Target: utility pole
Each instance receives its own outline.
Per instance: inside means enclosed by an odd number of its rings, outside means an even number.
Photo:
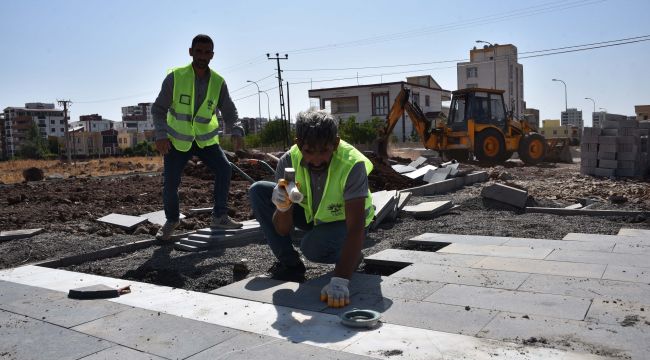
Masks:
[[[287,120],[288,125],[287,134],[287,147],[292,143],[291,134],[291,125],[290,104],[290,96],[289,87],[289,83],[287,80],[286,84],[287,88],[287,114],[288,122]]]
[[[69,100],[58,100],[58,104],[64,108],[64,115],[65,129],[64,136],[66,147],[67,155],[67,159],[68,163],[71,163],[71,150],[69,138],[68,119],[68,107],[72,102]]]
[[[281,121],[286,132],[286,126],[284,122],[286,121],[286,117],[284,104],[284,100],[283,87],[281,73],[280,60],[287,60],[289,55],[285,54],[284,57],[280,57],[277,52],[274,57],[270,57],[270,53],[267,53],[267,60],[276,60],[277,64],[278,77],[279,87],[278,85],[279,91],[280,102],[281,112],[281,116],[280,114]],[[286,150],[288,146],[288,143],[286,143],[287,134],[285,133],[285,143],[284,150]]]

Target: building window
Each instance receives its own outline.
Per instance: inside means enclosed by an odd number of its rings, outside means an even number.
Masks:
[[[60,120],[60,124],[65,124],[65,120],[61,119],[63,120]]]
[[[425,95],[425,107],[429,107],[430,105],[430,97],[429,95]]]
[[[374,116],[378,116],[387,115],[389,111],[389,93],[377,93],[372,95],[372,105],[373,103],[372,114]]]
[[[468,78],[474,78],[478,77],[478,68],[476,67],[468,67],[466,70],[467,79]]]
[[[358,113],[358,97],[345,97],[339,98],[331,99],[331,114],[354,113]]]
[[[55,128],[51,128],[51,132],[54,133],[55,132]]]
[[[557,135],[557,130],[553,130],[553,135]]]
[[[51,120],[50,123],[51,125],[55,125],[55,120]]]
[[[420,105],[420,95],[417,93],[413,93],[412,96],[412,103],[415,104]]]

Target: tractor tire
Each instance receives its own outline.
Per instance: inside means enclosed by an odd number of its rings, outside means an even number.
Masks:
[[[529,135],[524,136],[520,141],[519,147],[518,151],[519,157],[525,164],[530,165],[535,165],[543,161],[545,157],[546,153],[546,141],[542,135],[534,133]]]
[[[478,133],[476,137],[475,149],[474,149],[476,157],[479,161],[489,163],[491,164],[504,162],[503,161],[506,151],[504,138],[500,132],[492,128],[488,128]]]

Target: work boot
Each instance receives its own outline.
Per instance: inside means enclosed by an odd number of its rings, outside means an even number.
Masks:
[[[299,260],[297,264],[290,266],[288,266],[280,262],[275,262],[271,268],[267,271],[270,273],[272,279],[284,281],[288,281],[301,283],[305,281],[305,274],[306,270],[305,266],[303,262]]]
[[[213,216],[212,221],[210,226],[211,228],[224,229],[238,229],[243,227],[243,223],[236,222],[230,218],[227,214],[223,214],[223,215],[217,217]]]
[[[166,243],[170,242],[173,233],[175,229],[179,226],[180,222],[179,220],[175,221],[173,221],[167,220],[164,225],[160,228],[156,234],[156,239],[161,242]]]

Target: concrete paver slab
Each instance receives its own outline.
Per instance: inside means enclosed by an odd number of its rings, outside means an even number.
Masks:
[[[581,233],[569,233],[563,237],[563,240],[591,241],[594,242],[609,241],[613,241],[616,243],[638,243],[643,244],[650,245],[650,237],[631,235],[626,236],[616,235],[595,234]]]
[[[602,264],[590,264],[575,262],[555,261],[527,259],[487,257],[472,266],[474,268],[479,268],[497,270],[520,272],[539,274],[558,275],[600,279],[606,269],[606,265]]]
[[[426,165],[414,171],[408,173],[404,173],[403,175],[411,179],[415,179],[422,178],[428,171],[437,169],[438,168],[432,165]]]
[[[300,360],[323,359],[340,359],[344,360],[353,359],[371,359],[361,356],[317,347],[303,344],[289,342],[267,336],[249,333],[242,333],[217,345],[188,358],[188,360],[239,359],[259,359],[278,360],[293,359]]]
[[[255,220],[247,220],[242,222],[242,228],[236,229],[229,229],[207,228],[203,228],[196,231],[197,234],[211,235],[234,234],[244,234],[261,231],[260,224]]]
[[[631,302],[619,299],[613,300],[598,297],[594,299],[585,319],[587,321],[625,326],[648,326],[645,321],[650,320],[650,299],[645,303]]]
[[[591,303],[590,299],[561,295],[547,294],[469,286],[464,285],[448,284],[424,300],[433,302],[495,310],[532,314],[579,320],[584,318]]]
[[[101,222],[117,226],[128,230],[132,229],[146,221],[148,219],[137,216],[124,215],[120,214],[114,213],[107,215],[96,220]]]
[[[563,249],[575,250],[594,251],[611,252],[615,245],[614,240],[598,242],[578,241],[553,240],[543,239],[512,238],[514,239],[509,240],[502,244],[506,246],[526,246],[534,248],[538,247],[556,250]]]
[[[527,318],[523,318],[520,313],[504,313],[499,314],[479,333],[479,337],[509,341],[519,341],[533,337],[537,339],[544,338],[554,347],[562,349],[591,354],[602,354],[608,358],[622,358],[645,359],[650,349],[650,341],[648,333],[644,333],[637,328],[631,327],[624,328],[618,325],[598,324],[591,322],[559,319],[550,317],[531,315]]]
[[[408,240],[409,244],[428,245],[439,243],[455,243],[479,245],[501,245],[513,238],[489,236],[471,235],[461,235],[437,233],[425,233]]]
[[[440,253],[449,253],[458,254],[479,255],[501,257],[536,259],[543,259],[551,253],[554,249],[513,246],[489,245],[457,244],[453,243],[437,251]]]
[[[140,215],[138,216],[141,217],[146,218],[149,222],[153,224],[157,224],[163,226],[166,221],[166,217],[164,211],[165,210],[159,210],[161,211],[152,212]],[[180,213],[179,218],[183,220],[186,216],[184,214]]]
[[[621,228],[618,233],[619,236],[639,236],[643,237],[650,238],[650,230],[644,229]]]
[[[426,173],[425,173],[422,180],[428,183],[433,183],[445,180],[448,176],[449,177],[454,169],[451,167],[442,167],[444,168],[433,169],[435,170],[430,170]]]
[[[609,265],[606,270],[602,277],[604,279],[611,280],[615,280],[635,282],[641,283],[650,284],[650,269],[644,268],[625,266]]]
[[[73,329],[77,331],[112,341],[121,345],[136,349],[167,358],[184,358],[210,347],[238,334],[238,331],[220,326],[177,317],[158,312],[139,309],[133,309],[77,326]]]
[[[425,217],[434,215],[445,211],[449,209],[454,205],[451,201],[433,201],[431,202],[424,202],[416,205],[406,206],[403,209],[403,211],[416,217]]]
[[[397,249],[387,249],[365,258],[364,261],[367,264],[386,266],[402,266],[415,263],[432,264],[443,264],[457,266],[470,266],[477,263],[486,257],[482,256],[453,254],[442,254],[435,252],[418,251]]]
[[[131,309],[131,307],[115,303],[96,301],[85,301],[69,299],[65,293],[38,288],[4,281],[0,281],[0,308],[5,310],[39,319],[64,327],[70,327],[123,311]]]
[[[500,271],[477,269],[443,265],[436,265],[416,263],[409,266],[391,275],[391,277],[400,278],[405,278],[430,281],[434,281],[442,283],[447,283],[468,285],[507,289],[516,289],[528,278],[529,274],[523,273]]]
[[[522,284],[519,290],[526,291],[565,295],[580,297],[592,297],[596,296],[612,300],[624,298],[628,301],[641,302],[647,302],[650,297],[650,285],[637,283],[611,280],[588,279],[577,277],[557,276],[549,275],[533,274]]]
[[[564,261],[591,264],[606,264],[626,266],[650,268],[650,262],[647,255],[628,254],[618,253],[610,253],[589,251],[569,250],[556,250],[545,259],[549,260]]]
[[[407,165],[415,168],[417,168],[427,162],[427,158],[421,156],[414,160],[410,163]]]
[[[62,360],[75,360],[110,347],[114,345],[109,342],[55,325],[33,319],[29,317],[0,310],[0,358],[17,359],[49,360],[53,359]]]
[[[79,360],[110,360],[117,359],[140,360],[165,360],[165,358],[160,357],[144,352],[117,345],[110,348],[106,349],[94,354],[82,358]]]
[[[494,200],[520,208],[524,208],[528,197],[528,192],[524,190],[519,189],[505,185],[497,183],[484,187],[481,192],[481,196],[488,199]]]
[[[650,255],[650,245],[644,242],[622,243],[620,242],[616,244],[612,252],[619,253],[637,254],[646,255]]]
[[[396,172],[401,174],[411,172],[416,170],[416,168],[408,165],[396,164],[391,166],[393,170],[397,171]]]
[[[26,229],[7,231],[0,231],[0,242],[8,241],[13,240],[32,237],[44,231],[44,229],[40,228],[36,228],[34,229]]]

